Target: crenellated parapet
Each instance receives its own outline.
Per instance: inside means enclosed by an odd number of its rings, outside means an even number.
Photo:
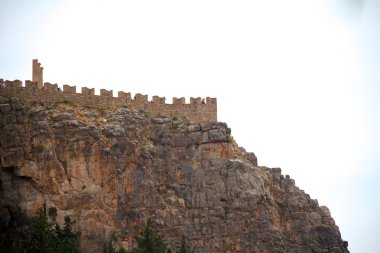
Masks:
[[[168,104],[165,97],[153,96],[151,101],[148,100],[148,96],[138,93],[132,98],[130,93],[119,91],[117,97],[113,97],[113,90],[100,89],[100,95],[95,95],[95,88],[82,87],[81,92],[77,93],[76,86],[63,85],[63,90],[59,89],[57,84],[45,83],[42,85],[35,81],[25,81],[25,86],[23,86],[23,82],[19,80],[11,81],[6,81],[2,81],[4,85],[0,90],[0,95],[16,97],[25,102],[30,104],[39,103],[60,103],[66,101],[70,101],[84,107],[102,110],[113,109],[120,107],[127,107],[133,110],[143,110],[153,117],[159,116],[178,117],[186,117],[191,123],[212,122],[217,121],[217,102],[216,98],[190,98],[190,103],[186,103],[184,97],[172,99],[172,104]]]
[[[166,104],[166,97],[153,96],[151,101],[148,100],[148,96],[138,93],[132,98],[130,93],[119,91],[117,97],[113,97],[113,90],[100,89],[100,95],[95,95],[95,88],[82,87],[81,93],[77,93],[76,86],[64,85],[62,91],[57,84],[43,83],[43,69],[37,59],[32,60],[32,81],[26,80],[24,87],[22,81],[18,80],[11,81],[0,79],[1,88],[0,89],[0,95],[16,97],[27,103],[58,103],[70,101],[84,107],[102,110],[113,109],[120,107],[127,107],[133,110],[142,110],[148,113],[153,117],[161,115],[171,117],[186,117],[191,123],[212,122],[217,121],[217,99],[207,97],[206,100],[201,98],[190,98],[190,103],[186,104],[184,97],[172,99],[172,104]]]
[[[6,80],[4,81],[5,87],[14,88],[21,88],[22,86],[22,81],[19,80],[9,81],[10,80]],[[28,81],[29,83],[31,82],[29,81]]]

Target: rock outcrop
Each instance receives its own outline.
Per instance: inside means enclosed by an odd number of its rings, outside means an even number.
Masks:
[[[347,252],[347,242],[343,241],[327,207],[322,207],[296,186],[294,180],[281,174],[281,169],[258,166],[256,156],[239,147],[232,138],[230,130],[225,123],[189,124],[186,119],[161,117],[153,118],[141,111],[137,112],[124,108],[106,112],[98,112],[68,103],[24,105],[15,98],[0,97],[0,234],[10,228],[19,226],[22,221],[21,217],[33,215],[41,206],[47,210],[54,206],[57,210],[57,220],[62,223],[64,215],[71,215],[77,222],[74,227],[82,232],[81,243],[84,252],[102,252],[103,244],[113,238],[115,246],[132,248],[135,237],[150,218],[155,223],[161,235],[172,246],[183,235],[190,240],[195,252]]]

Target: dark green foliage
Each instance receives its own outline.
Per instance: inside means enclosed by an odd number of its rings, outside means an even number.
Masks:
[[[48,209],[48,213],[49,217],[53,218],[53,220],[55,220],[57,215],[57,208],[55,207],[51,207]]]
[[[119,253],[128,253],[128,251],[124,248],[123,247],[119,249],[118,252]]]
[[[12,230],[8,230],[3,237],[0,238],[0,253],[6,253],[10,252],[19,253],[81,253],[79,242],[80,232],[73,232],[73,226],[75,223],[68,215],[64,219],[64,225],[62,229],[58,224],[49,223],[44,209],[40,209],[38,215],[30,219],[23,229]],[[131,253],[168,253],[172,251],[167,248],[166,244],[157,232],[153,223],[149,220],[145,228],[136,238],[137,248],[131,251]],[[129,253],[125,248],[115,249],[111,241],[104,246],[103,253]],[[178,253],[193,253],[184,236],[183,235],[179,247],[175,252]],[[57,209],[51,206],[48,211],[49,217],[55,217],[57,214]]]
[[[80,233],[76,231],[76,233],[72,232],[72,225],[76,222],[71,220],[70,216],[65,216],[64,221],[65,221],[63,230],[60,228],[58,224],[55,225],[55,229],[56,237],[58,241],[57,246],[57,252],[68,253],[80,253],[80,249],[79,242]]]
[[[72,107],[78,107],[78,105],[74,103],[74,102],[70,100],[64,99],[63,103],[68,105]]]
[[[55,108],[56,107],[52,104],[48,104],[46,107],[46,110],[51,110]]]
[[[116,253],[116,249],[113,247],[111,239],[107,244],[104,244],[103,251],[103,253]]]
[[[36,145],[35,144],[34,149],[35,149],[37,153],[42,153],[44,151],[45,147],[44,145],[40,144]]]
[[[178,122],[173,122],[172,125],[173,129],[178,129],[180,127],[180,123]]]
[[[141,233],[136,239],[137,241],[138,247],[137,249],[132,252],[134,253],[167,253],[168,250],[166,245],[156,231],[156,230],[153,223],[149,220],[145,228]]]
[[[79,241],[80,233],[76,233],[72,232],[72,226],[75,222],[68,216],[65,217],[65,224],[62,230],[57,223],[55,226],[47,221],[48,219],[43,209],[40,209],[38,215],[30,219],[24,229],[17,232],[12,231],[8,231],[4,238],[0,243],[0,252],[29,253],[80,253]]]
[[[21,239],[21,247],[23,250],[23,252],[33,253],[44,252],[48,253],[49,252],[56,252],[56,244],[57,242],[54,231],[51,224],[49,223],[44,211],[40,208],[38,215],[30,220],[28,226],[26,230],[24,239]]]
[[[5,234],[0,240],[0,253],[19,252],[21,251],[19,249],[21,248],[19,239],[18,241],[16,235],[14,232],[15,231],[8,230]]]
[[[109,241],[108,243],[104,245],[103,252],[104,253],[128,253],[128,251],[124,248],[123,247],[119,249],[115,249],[112,244],[112,241]]]
[[[38,112],[33,109],[29,111],[28,116],[32,118],[33,117],[38,113]]]
[[[184,236],[182,236],[180,246],[178,250],[177,249],[176,253],[191,253],[192,251],[189,245],[188,245]]]

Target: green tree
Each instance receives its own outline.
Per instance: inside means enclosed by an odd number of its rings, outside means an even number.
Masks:
[[[167,253],[168,250],[166,245],[159,235],[158,234],[153,223],[149,220],[145,228],[141,233],[136,239],[137,240],[138,248],[132,252],[136,253]]]
[[[182,234],[182,236],[179,249],[175,252],[178,253],[192,253],[192,251],[190,247],[186,241],[185,237]]]
[[[66,253],[80,253],[80,243],[79,245],[80,232],[73,232],[72,229],[72,225],[76,223],[75,222],[74,220],[73,222],[69,216],[65,216],[64,221],[64,227],[62,230],[58,224],[55,225],[55,232],[58,243],[57,244],[57,252]]]
[[[44,209],[40,209],[38,215],[34,217],[29,220],[27,228],[25,232],[25,238],[21,240],[21,247],[23,250],[23,252],[32,253],[37,253],[41,252],[45,253],[56,252],[57,239],[51,224],[49,223],[47,218],[43,210]]]
[[[55,207],[51,207],[48,209],[48,213],[49,217],[51,217],[53,220],[54,221],[56,220],[57,212],[57,208]]]
[[[123,247],[119,249],[118,252],[119,253],[128,253],[128,251]]]
[[[20,242],[19,237],[18,239],[16,232],[13,230],[15,229],[9,229],[0,239],[0,253],[19,252],[21,251]]]
[[[61,229],[58,224],[55,225],[49,222],[44,210],[40,209],[38,213],[35,217],[30,218],[25,226],[22,230],[18,229],[10,229],[0,241],[0,252],[25,253],[80,253],[79,241],[80,233],[72,231],[72,226],[75,222],[68,216],[65,217],[64,229]]]
[[[108,243],[104,244],[103,251],[103,253],[128,253],[128,252],[124,247],[118,248],[120,249],[115,249],[112,244],[112,240],[111,239]]]
[[[114,248],[112,244],[112,240],[111,239],[108,243],[104,244],[103,249],[103,253],[117,253],[115,248]]]

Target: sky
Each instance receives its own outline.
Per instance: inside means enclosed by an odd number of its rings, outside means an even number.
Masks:
[[[190,1],[170,0],[150,1],[92,0],[0,0],[0,78],[30,80],[32,59],[38,58],[44,68],[44,81],[54,83],[76,85],[78,93],[81,87],[95,88],[98,95],[100,88],[129,92],[147,94],[150,99],[153,95],[165,96],[169,104],[172,97],[185,97],[188,103],[190,97],[218,97],[218,120],[225,122],[232,128],[232,135],[239,145],[256,154],[260,165],[271,167],[281,167],[284,174],[288,174],[295,180],[297,185],[322,205],[328,206],[351,252],[372,253],[379,249],[378,230],[380,223],[380,131],[380,0],[304,0],[228,1],[194,0]]]

